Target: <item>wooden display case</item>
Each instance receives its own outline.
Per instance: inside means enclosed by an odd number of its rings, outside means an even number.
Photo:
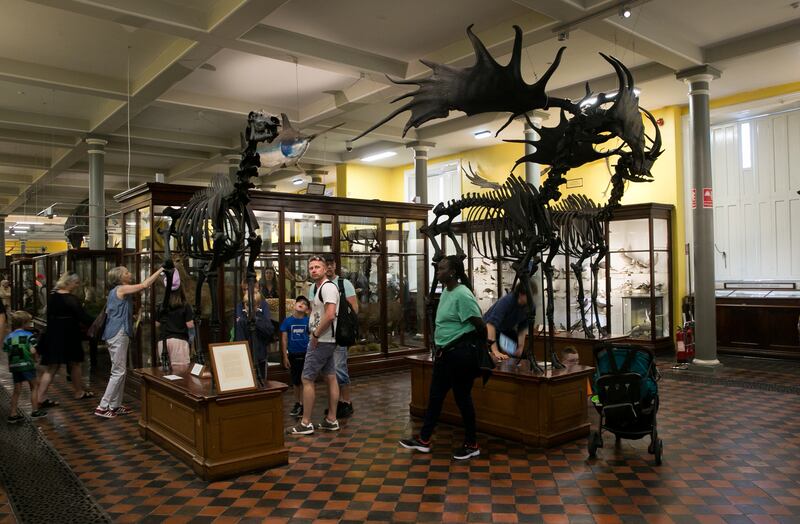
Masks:
[[[277,284],[267,293],[272,320],[280,322],[288,315],[295,296],[308,294],[307,258],[314,254],[333,253],[340,273],[351,281],[356,289],[359,302],[362,341],[350,350],[349,368],[353,374],[404,365],[404,355],[426,351],[427,339],[424,303],[428,280],[427,247],[419,230],[427,221],[428,205],[266,192],[252,190],[250,206],[257,220],[262,241],[262,251],[256,263],[260,288],[275,273]],[[169,219],[162,214],[165,206],[183,206],[199,187],[154,183],[146,183],[115,196],[121,205],[123,263],[141,280],[162,264],[164,244],[157,230],[169,226]],[[158,365],[154,324],[156,306],[164,290],[157,283],[154,288],[141,294],[142,314],[140,328],[131,348],[133,367],[152,367]],[[240,283],[243,279],[246,261],[244,256],[220,269],[218,294],[224,334],[232,327],[234,307],[241,299]],[[181,253],[175,253],[176,264],[186,269],[182,276],[189,297],[193,297],[198,261],[182,260]],[[268,350],[269,379],[288,380],[288,372],[281,367],[279,348],[275,343]],[[207,286],[203,291],[202,318],[206,327],[210,311]],[[201,339],[208,342],[208,333],[201,333]]]
[[[719,354],[727,354],[800,360],[800,290],[795,289],[792,282],[792,289],[747,288],[731,289],[717,289],[716,296],[717,339]]]

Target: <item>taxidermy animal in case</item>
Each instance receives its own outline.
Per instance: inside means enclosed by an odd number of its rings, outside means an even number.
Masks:
[[[263,169],[270,170],[289,167],[296,164],[307,151],[312,141],[319,136],[340,127],[343,123],[338,124],[318,133],[310,135],[305,135],[293,128],[286,114],[281,113],[281,130],[275,139],[260,147],[255,151],[260,157],[260,165]]]

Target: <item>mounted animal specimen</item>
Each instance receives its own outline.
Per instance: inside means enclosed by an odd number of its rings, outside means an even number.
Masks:
[[[373,254],[380,253],[380,242],[377,235],[377,231],[372,229],[362,230],[354,230],[348,231],[343,227],[340,231],[340,239],[348,243],[350,251],[353,252],[353,247],[357,245],[363,246],[364,250],[361,252]],[[370,288],[370,280],[372,268],[372,255],[364,257],[361,257],[363,261],[359,272],[355,275],[351,275],[360,302],[366,304],[370,304],[373,293]]]
[[[314,139],[343,125],[343,123],[332,126],[319,133],[304,135],[292,126],[286,114],[281,113],[281,128],[279,134],[271,141],[257,148],[256,152],[260,157],[261,167],[269,171],[296,165],[306,152]]]
[[[167,282],[162,311],[167,307],[174,268],[170,251],[170,238],[174,239],[177,251],[187,257],[205,261],[199,272],[195,290],[195,325],[199,326],[203,283],[208,282],[212,311],[209,325],[213,342],[220,341],[220,324],[217,295],[217,282],[218,270],[228,261],[236,258],[248,251],[246,275],[249,303],[248,314],[251,345],[255,335],[254,294],[256,278],[255,261],[259,254],[262,241],[257,233],[258,223],[249,206],[248,189],[254,187],[250,180],[258,175],[260,160],[257,148],[260,143],[273,141],[278,134],[280,123],[276,117],[260,112],[251,112],[248,116],[246,131],[242,134],[242,153],[238,170],[233,183],[227,176],[219,175],[213,179],[209,188],[201,190],[194,194],[183,208],[166,208],[164,214],[172,219],[164,240],[165,252],[164,268],[167,274]],[[198,363],[204,364],[206,359],[206,348],[199,342],[199,327],[196,342]],[[169,366],[165,343],[162,355],[162,366]],[[259,366],[255,366],[258,371],[259,381],[264,381]]]
[[[458,255],[464,256],[451,227],[453,219],[464,209],[474,207],[469,217],[478,221],[482,232],[468,230],[488,258],[497,261],[510,261],[528,296],[531,322],[533,317],[529,275],[540,262],[546,279],[546,311],[548,331],[548,349],[555,366],[560,366],[554,352],[553,331],[552,261],[561,242],[550,216],[550,203],[560,199],[560,186],[566,182],[565,175],[569,170],[599,159],[613,157],[617,159],[611,179],[611,197],[598,214],[600,220],[608,219],[622,197],[626,181],[643,182],[652,180],[650,168],[661,152],[660,134],[653,116],[645,110],[640,111],[631,73],[618,59],[600,54],[616,71],[619,87],[615,92],[592,94],[587,83],[586,97],[576,102],[547,95],[547,84],[559,66],[565,47],[559,50],[546,72],[533,84],[527,84],[521,75],[522,31],[516,26],[511,60],[504,66],[499,65],[469,26],[466,30],[476,56],[474,66],[461,68],[423,61],[433,72],[429,77],[413,80],[394,80],[399,84],[416,85],[418,89],[398,97],[395,101],[410,99],[400,107],[358,136],[356,140],[405,111],[412,111],[403,132],[435,119],[447,117],[453,109],[470,115],[489,112],[509,112],[509,119],[498,131],[502,131],[514,118],[538,109],[561,108],[561,119],[556,127],[538,129],[539,138],[535,141],[509,140],[534,144],[536,151],[518,159],[514,167],[525,162],[535,162],[549,166],[541,191],[511,175],[501,188],[482,195],[468,194],[457,200],[437,205],[434,209],[435,219],[423,231],[434,246],[433,264],[444,256],[435,237],[446,234],[455,243]],[[645,135],[643,119],[649,120],[655,129],[653,139]],[[526,355],[535,367],[530,336]],[[429,304],[439,283],[434,280],[429,297]]]
[[[78,249],[82,247],[83,241],[85,236],[89,235],[89,216],[90,212],[89,203],[89,199],[86,199],[77,206],[67,218],[64,224],[64,232],[69,244],[71,248]],[[106,230],[105,234],[106,244],[108,239],[108,233]]]

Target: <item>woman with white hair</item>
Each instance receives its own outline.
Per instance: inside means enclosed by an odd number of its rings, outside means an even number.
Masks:
[[[46,398],[48,387],[62,365],[69,365],[74,399],[92,398],[94,394],[84,388],[82,377],[82,365],[84,358],[81,324],[88,326],[93,322],[93,318],[87,314],[78,298],[72,293],[78,289],[81,283],[80,277],[74,273],[67,272],[60,276],[53,292],[49,294],[47,302],[47,326],[45,335],[39,345],[41,356],[41,363],[46,369],[40,379],[38,393],[40,407],[45,408],[58,406],[58,402]]]
[[[134,335],[133,324],[133,295],[141,292],[150,287],[163,271],[159,268],[140,284],[132,284],[133,275],[123,266],[118,266],[108,272],[108,281],[111,289],[108,295],[106,306],[106,322],[103,334],[103,338],[107,343],[111,361],[111,372],[108,384],[100,403],[93,413],[100,417],[109,418],[130,413],[130,409],[122,405],[126,372],[127,355],[130,338]]]

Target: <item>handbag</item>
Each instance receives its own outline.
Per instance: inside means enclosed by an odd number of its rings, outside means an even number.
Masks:
[[[103,309],[98,315],[92,323],[87,330],[87,335],[90,339],[97,340],[101,338],[105,329],[107,317],[106,307],[103,307]]]
[[[485,385],[491,376],[496,366],[494,359],[491,356],[489,352],[489,348],[485,341],[477,341],[473,346],[477,352],[478,371],[478,376],[482,377],[483,386]]]

